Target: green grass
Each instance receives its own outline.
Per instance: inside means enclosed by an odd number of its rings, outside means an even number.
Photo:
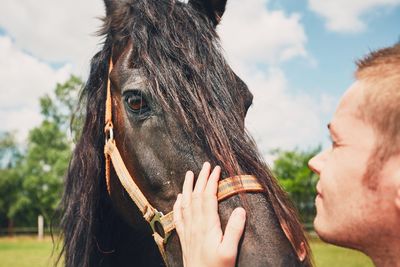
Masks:
[[[52,242],[50,238],[40,241],[33,237],[27,237],[5,238],[0,238],[0,267],[46,267],[51,266],[54,262],[54,255],[51,259],[52,249]],[[315,238],[311,240],[311,246],[313,251],[316,267],[366,267],[373,266],[370,260],[362,254],[356,251],[342,248],[326,244]]]
[[[327,244],[318,239],[314,238],[311,241],[311,246],[314,257],[316,267],[373,267],[372,261],[368,257],[361,253],[357,251],[343,248]]]
[[[51,238],[46,238],[41,241],[34,237],[18,237],[10,238],[0,237],[0,267],[42,267],[53,266],[55,256],[51,257],[53,248]]]

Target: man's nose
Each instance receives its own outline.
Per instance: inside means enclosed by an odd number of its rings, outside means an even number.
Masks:
[[[312,171],[318,175],[320,175],[320,173],[322,166],[322,156],[323,152],[320,152],[320,153],[316,155],[308,161],[308,166]]]
[[[318,174],[319,176],[319,173],[315,166],[316,166],[315,163],[315,156],[309,160],[308,165],[309,169],[313,171],[313,172]]]

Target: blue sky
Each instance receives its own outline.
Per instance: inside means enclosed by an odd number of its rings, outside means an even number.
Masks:
[[[328,30],[325,24],[326,20],[318,14],[310,10],[305,0],[275,0],[266,5],[274,9],[278,9],[282,8],[288,12],[298,12],[302,16],[301,20],[304,26],[308,40],[306,47],[310,54],[318,60],[318,68],[311,68],[301,60],[295,60],[286,63],[283,67],[288,76],[291,85],[298,85],[302,88],[306,88],[311,93],[318,93],[323,87],[337,97],[339,97],[353,80],[352,74],[355,67],[354,61],[363,56],[372,50],[391,45],[400,40],[400,6],[389,7],[385,5],[379,7],[375,10],[368,12],[361,17],[367,25],[366,29],[361,31],[353,32],[334,31]]]
[[[227,8],[218,30],[225,53],[233,68],[249,86],[255,97],[246,124],[266,158],[271,161],[270,150],[279,147],[285,149],[299,147],[303,149],[321,144],[328,145],[326,126],[336,107],[342,94],[353,81],[354,61],[372,50],[394,44],[400,37],[400,0],[245,0],[228,0]],[[72,73],[85,78],[88,72],[89,60],[99,48],[100,39],[94,35],[101,24],[97,18],[104,14],[102,0],[39,0],[27,0],[23,1],[3,0],[0,12],[0,101],[0,115],[3,121],[0,131],[16,130],[19,141],[23,142],[29,130],[40,122],[38,98],[44,94],[52,91],[56,83],[65,81]]]

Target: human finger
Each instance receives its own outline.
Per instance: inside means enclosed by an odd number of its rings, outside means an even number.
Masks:
[[[182,216],[181,204],[182,200],[182,194],[178,194],[177,199],[173,207],[173,218],[176,230],[179,237],[182,238],[183,231]]]
[[[221,168],[220,166],[216,166],[211,173],[206,186],[205,192],[210,194],[215,195],[217,194],[218,186],[218,182],[220,178]]]
[[[182,190],[182,198],[181,207],[184,209],[188,207],[190,205],[191,201],[193,187],[194,177],[194,173],[191,171],[187,171],[185,177]]]
[[[205,187],[207,183],[208,178],[210,174],[211,166],[209,162],[205,162],[199,174],[198,178],[196,182],[195,189],[194,187],[193,193],[199,193],[203,192]]]
[[[179,238],[180,243],[183,255],[186,255],[186,246],[187,248],[184,225],[182,215],[182,206],[181,208],[182,200],[182,194],[178,194],[177,199],[173,207],[173,218],[175,226],[175,229]],[[183,261],[185,262],[185,257],[183,257]]]
[[[239,207],[234,210],[231,215],[227,223],[225,231],[222,242],[220,247],[221,251],[224,255],[236,255],[238,249],[238,245],[244,230],[245,223],[246,217],[246,213],[243,208]]]
[[[205,225],[207,229],[211,229],[216,226],[220,227],[220,219],[218,213],[218,203],[217,196],[218,182],[220,174],[221,168],[218,166],[216,166],[211,173],[204,192],[206,193],[204,199],[204,203],[202,207],[205,219]]]
[[[192,201],[192,194],[194,179],[194,173],[191,171],[186,172],[186,173],[182,191],[182,200],[181,204],[182,224],[183,224],[182,231],[183,231],[181,239],[181,244],[183,253],[188,250],[188,246],[190,245],[191,232],[192,226],[192,213],[191,209]]]

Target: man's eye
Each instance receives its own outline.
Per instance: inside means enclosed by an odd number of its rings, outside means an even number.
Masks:
[[[125,96],[125,100],[128,106],[132,111],[137,112],[144,112],[148,110],[149,108],[149,107],[146,100],[140,95],[142,94],[133,93],[131,93]]]

